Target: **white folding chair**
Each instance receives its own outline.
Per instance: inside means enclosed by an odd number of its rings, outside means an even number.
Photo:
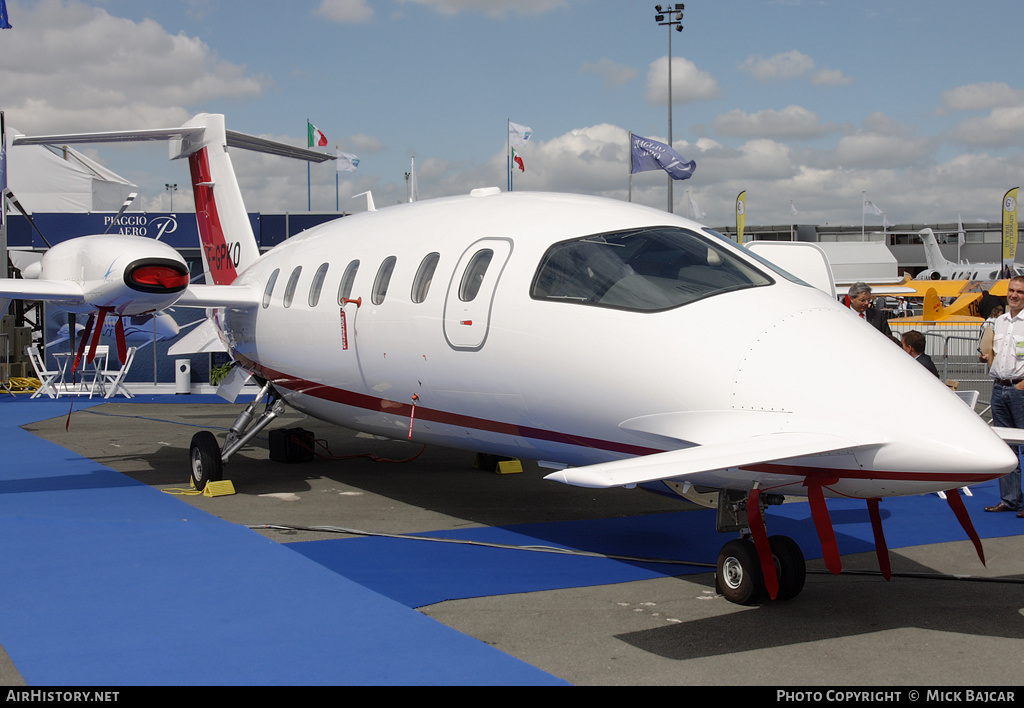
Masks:
[[[98,345],[95,349],[93,361],[86,366],[83,366],[82,375],[84,379],[89,376],[89,369],[91,368],[92,381],[83,380],[83,385],[88,386],[89,398],[98,393],[104,393],[106,380],[105,373],[108,369],[109,355],[109,349],[108,345]]]
[[[30,361],[36,374],[36,378],[40,381],[40,385],[30,398],[35,398],[44,393],[52,398],[56,398],[58,395],[54,383],[60,375],[60,370],[47,370],[41,353],[36,345],[31,345],[28,350]]]
[[[120,392],[127,398],[134,397],[124,385],[124,380],[131,367],[137,348],[133,346],[128,348],[126,355],[126,360],[122,366],[118,369],[112,369],[106,368],[100,372],[105,390],[104,398],[108,399]]]
[[[976,390],[957,390],[953,392],[969,407],[974,411],[981,393]]]

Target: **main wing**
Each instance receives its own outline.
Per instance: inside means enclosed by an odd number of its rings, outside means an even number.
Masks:
[[[82,305],[86,300],[86,294],[81,284],[73,281],[65,280],[51,280],[0,278],[0,298],[42,300],[73,306]]]
[[[259,306],[261,295],[255,289],[242,285],[200,285],[192,284],[182,295],[175,304],[178,306],[196,308],[217,308],[221,307],[244,308],[253,308]]]

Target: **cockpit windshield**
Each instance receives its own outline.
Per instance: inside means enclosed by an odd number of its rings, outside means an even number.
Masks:
[[[531,296],[535,299],[569,301],[600,307],[641,311],[656,311],[669,309],[724,292],[769,285],[774,282],[770,277],[730,252],[723,244],[689,230],[665,226],[631,230],[589,236],[554,244],[544,256],[533,281]]]

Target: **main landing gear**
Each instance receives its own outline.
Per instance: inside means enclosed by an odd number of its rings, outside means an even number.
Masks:
[[[209,482],[219,481],[223,479],[223,466],[233,454],[250,440],[273,420],[284,412],[285,406],[280,396],[268,381],[258,395],[240,414],[228,432],[223,448],[219,446],[215,436],[210,431],[200,431],[193,436],[190,445],[190,460],[192,484],[197,491],[203,491]],[[265,411],[254,421],[259,404],[267,397]]]
[[[725,544],[719,553],[716,571],[716,591],[731,602],[744,605],[760,604],[770,598],[771,580],[766,584],[765,569],[747,521],[746,507],[749,499],[741,493],[723,490],[719,493],[717,525],[720,532],[731,531],[740,531],[741,537]],[[803,554],[796,542],[787,536],[776,535],[767,538],[777,589],[774,596],[774,600],[788,600],[796,596],[803,588],[806,576],[806,566]],[[763,513],[763,503],[782,503],[780,498],[768,498],[767,502],[761,496],[757,513]]]

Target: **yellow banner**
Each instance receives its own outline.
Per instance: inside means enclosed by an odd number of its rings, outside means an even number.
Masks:
[[[1002,258],[1004,266],[1012,268],[1014,262],[1018,238],[1017,197],[1019,188],[1013,188],[1004,195],[1002,209]]]
[[[737,242],[742,245],[744,241],[745,213],[745,190],[738,195],[736,202],[736,216]]]

